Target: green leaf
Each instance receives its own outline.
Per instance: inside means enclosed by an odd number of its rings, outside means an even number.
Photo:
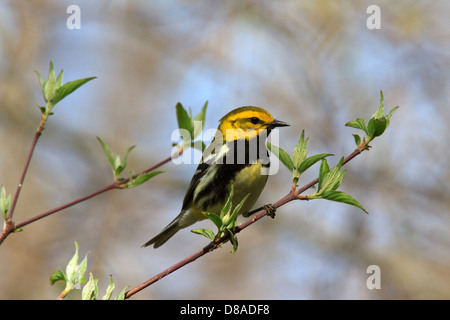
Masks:
[[[48,79],[48,80],[45,86],[44,95],[46,102],[50,102],[53,98],[58,87],[56,82],[54,69],[52,60],[50,63]]]
[[[361,142],[361,139],[359,135],[355,134],[353,134],[355,141],[356,146],[359,147]]]
[[[345,157],[342,157],[338,164],[333,168],[323,177],[322,177],[321,181],[319,180],[320,184],[320,189],[319,187],[318,193],[322,194],[323,192],[331,190],[336,190],[339,186],[346,171],[340,172],[344,158]],[[319,174],[319,178],[320,180],[320,172]]]
[[[332,154],[319,154],[312,156],[305,159],[300,165],[297,169],[298,173],[300,174],[304,172],[308,169],[313,165],[319,161],[329,156],[335,156]]]
[[[69,262],[66,267],[66,272],[65,276],[67,280],[66,285],[66,291],[71,290],[76,284],[80,284],[85,282],[84,273],[86,269],[87,265],[87,257],[89,252],[87,253],[82,262],[78,265],[78,244],[79,243],[75,242],[75,249],[76,247],[75,253]]]
[[[204,215],[215,224],[219,231],[222,227],[223,223],[221,218],[216,214],[215,213],[211,213],[205,212]]]
[[[211,240],[213,240],[215,239],[215,235],[213,231],[209,229],[192,229],[191,232],[202,235],[206,237]]]
[[[53,96],[50,101],[51,101],[53,105],[55,105],[60,101],[73,92],[86,83],[96,78],[97,77],[87,77],[89,78],[85,78],[72,81],[66,83],[58,88]]]
[[[309,138],[304,139],[304,130],[302,130],[302,133],[298,143],[293,152],[292,161],[293,159],[294,168],[298,169],[300,165],[306,158],[308,152],[306,148],[307,146],[307,142]],[[298,170],[296,171],[300,173]]]
[[[325,178],[329,172],[329,167],[328,163],[326,159],[323,159],[319,170],[319,177],[318,186],[318,190],[321,190],[322,188],[323,183],[325,179]]]
[[[144,173],[140,174],[136,179],[130,180],[124,188],[133,188],[138,186],[144,183],[153,177],[159,174],[165,172],[163,171],[151,171],[153,172]]]
[[[181,103],[177,103],[176,108],[176,112],[178,124],[179,129],[183,129],[187,130],[190,134],[190,136],[191,140],[192,140],[194,128],[192,120],[189,115],[188,112],[184,108]]]
[[[112,275],[110,275],[110,279],[108,287],[106,288],[106,292],[104,296],[103,295],[102,300],[110,300],[113,290],[114,292],[115,287]]]
[[[61,70],[56,80],[56,85],[58,88],[62,86],[63,76],[63,70]]]
[[[38,77],[41,89],[41,91],[45,101],[47,102],[47,99],[45,94],[46,90],[47,81],[43,78],[39,72],[35,71],[35,72]]]
[[[227,201],[221,211],[220,216],[220,217],[223,223],[228,218],[231,212],[232,206],[232,200],[234,193],[234,187],[235,186],[231,185],[231,189],[230,194],[227,200]]]
[[[380,118],[384,117],[384,96],[382,90],[380,90],[380,103],[379,107],[375,113],[371,118],[376,119],[382,119]]]
[[[5,222],[7,219],[7,212],[9,211],[11,203],[11,195],[6,196],[6,191],[4,186],[3,185],[0,195],[0,209],[3,215]]]
[[[38,106],[40,105],[36,106],[39,108],[42,114],[45,114],[47,110],[47,108],[43,106]]]
[[[84,287],[82,291],[82,300],[95,300],[97,299],[98,291],[98,279],[94,279],[93,275],[90,271],[89,276],[89,280]]]
[[[294,166],[293,162],[290,156],[287,152],[280,148],[268,142],[266,142],[267,147],[274,155],[278,157],[281,162],[291,171],[289,172],[293,172]]]
[[[68,263],[66,267],[66,273],[67,281],[71,283],[69,284],[75,284],[76,273],[78,272],[78,248],[79,250],[78,244],[79,243],[75,242],[75,253],[72,257],[70,261]]]
[[[237,238],[228,227],[227,230],[228,231],[230,236],[230,240],[232,243],[233,247],[232,251],[233,255],[237,250],[238,246],[238,240]]]
[[[206,111],[208,103],[208,101],[207,100],[202,108],[202,109],[194,118],[194,124],[193,135],[192,140],[193,140],[200,135],[204,128],[206,116]],[[200,126],[196,125],[196,123],[200,123],[202,125]]]
[[[125,299],[125,295],[126,291],[129,287],[130,286],[126,286],[117,297],[116,296],[114,300],[123,300]]]
[[[392,109],[390,111],[386,117],[388,120],[388,124],[389,122],[389,121],[394,112],[400,107],[398,106],[397,106]]]
[[[327,191],[320,195],[324,199],[325,199],[333,201],[345,203],[359,208],[368,214],[368,213],[360,203],[352,197],[346,193],[341,191],[332,190],[328,191]]]
[[[54,62],[50,61],[49,72],[48,80],[52,82],[56,82],[55,79],[55,75],[53,63]]]
[[[54,271],[52,275],[51,275],[49,280],[51,285],[52,285],[56,282],[61,280],[65,281],[67,280],[63,272],[64,271],[59,270],[55,270],[57,271]]]
[[[121,164],[120,156],[118,154],[116,157],[116,162],[118,162],[118,163],[115,168],[115,176],[118,177],[123,171],[126,167],[127,163],[127,159],[129,154],[135,147],[136,146],[132,146],[128,148],[123,160],[123,164]]]
[[[346,123],[345,126],[351,127],[362,130],[367,134],[368,134],[368,132],[367,128],[365,124],[365,120],[361,118],[357,118],[357,119]]]
[[[112,169],[113,173],[115,173],[115,158],[113,153],[109,146],[99,137],[97,135],[97,138],[101,145],[105,154],[106,155]]]
[[[227,227],[231,227],[232,228],[236,226],[236,224],[237,216],[239,212],[249,196],[250,196],[250,193],[244,197],[238,205],[234,208],[233,212],[226,222],[225,220],[224,223]]]
[[[382,118],[374,120],[374,137],[377,137],[382,135],[386,129],[388,124],[387,119],[384,117],[382,117]]]
[[[78,269],[78,277],[77,282],[81,284],[85,282],[86,280],[86,278],[84,276],[85,270],[86,272],[87,264],[87,259],[89,252],[85,255],[85,256],[81,263],[79,264]]]

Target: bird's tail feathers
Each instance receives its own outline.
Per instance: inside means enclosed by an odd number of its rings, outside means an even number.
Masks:
[[[162,245],[173,236],[176,232],[193,224],[200,219],[189,209],[188,210],[184,210],[156,236],[144,244],[142,247],[146,247],[153,244],[154,248],[157,248]]]
[[[146,247],[152,245],[152,243],[154,248],[157,248],[163,244],[172,237],[175,233],[181,229],[179,226],[179,217],[177,217],[168,225],[157,235],[153,238],[144,244],[142,247]]]

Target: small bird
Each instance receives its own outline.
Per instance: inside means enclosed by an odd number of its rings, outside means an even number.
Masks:
[[[221,118],[215,137],[209,146],[205,149],[200,163],[193,176],[183,201],[181,213],[157,235],[142,246],[146,247],[152,245],[157,248],[163,244],[178,231],[206,218],[202,212],[219,214],[226,202],[233,186],[234,194],[232,201],[233,207],[240,203],[245,196],[249,195],[238,214],[247,215],[264,189],[268,176],[264,171],[269,169],[270,163],[265,141],[272,129],[289,125],[285,122],[274,119],[272,115],[262,108],[251,106],[246,106],[235,109]]]

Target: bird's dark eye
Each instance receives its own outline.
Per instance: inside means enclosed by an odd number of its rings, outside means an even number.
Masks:
[[[259,123],[260,122],[259,118],[255,117],[251,117],[253,118],[250,118],[250,122],[255,125]]]

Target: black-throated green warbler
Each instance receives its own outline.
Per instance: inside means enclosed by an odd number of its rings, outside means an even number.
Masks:
[[[266,172],[270,165],[267,148],[266,150],[265,141],[271,130],[277,127],[288,126],[285,122],[274,119],[270,113],[259,107],[246,106],[235,109],[224,116],[220,121],[216,136],[204,152],[200,163],[192,179],[183,201],[181,213],[156,236],[143,245],[145,247],[153,244],[155,248],[161,246],[178,231],[191,225],[200,220],[206,219],[202,212],[219,214],[226,202],[233,184],[234,194],[232,202],[233,207],[240,203],[246,195],[250,194],[238,214],[244,215],[250,211],[264,189],[268,176]]]

